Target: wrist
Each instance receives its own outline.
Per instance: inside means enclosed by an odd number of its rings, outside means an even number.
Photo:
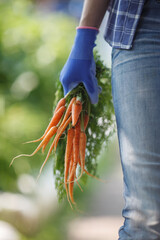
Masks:
[[[82,44],[82,46],[84,45],[90,49],[94,49],[93,48],[95,45],[96,38],[98,33],[99,33],[99,30],[96,28],[90,27],[84,26],[86,27],[77,27],[76,29],[77,31],[75,39],[75,44],[80,47]]]
[[[97,29],[89,28],[79,28],[78,26],[77,31],[74,44],[72,49],[71,56],[72,58],[85,59],[91,59],[93,56],[93,49],[96,45],[95,43],[97,35],[99,31]]]

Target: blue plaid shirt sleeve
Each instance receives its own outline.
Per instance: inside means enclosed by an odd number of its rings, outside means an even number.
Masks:
[[[145,1],[146,0],[112,0],[110,3],[108,10],[109,11],[109,15],[106,28],[105,31],[104,37],[107,42],[113,47],[124,49],[130,49],[132,46],[133,41],[136,30],[143,8]]]

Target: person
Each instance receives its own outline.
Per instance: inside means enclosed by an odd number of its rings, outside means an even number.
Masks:
[[[105,39],[112,47],[112,93],[115,112],[118,136],[124,183],[124,193],[125,205],[122,214],[124,218],[124,223],[119,232],[119,240],[160,240],[160,13],[160,0],[116,0],[112,1],[102,0],[85,0],[81,18],[77,31],[74,43],[69,57],[60,74],[60,80],[63,86],[65,94],[82,82],[87,90],[92,104],[97,103],[100,92],[95,75],[95,65],[93,57],[93,50],[99,27],[107,10],[109,11],[109,16],[106,24]]]

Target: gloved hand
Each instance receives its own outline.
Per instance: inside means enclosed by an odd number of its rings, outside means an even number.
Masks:
[[[96,72],[95,63],[93,55],[93,49],[96,45],[95,46],[96,35],[97,37],[98,30],[93,28],[83,28],[79,27],[81,28],[77,28],[77,33],[75,39],[74,45],[73,46],[69,57],[61,72],[60,76],[60,80],[62,84],[64,91],[64,95],[65,95],[78,85],[79,83],[83,83],[88,94],[90,98],[92,104],[94,104],[98,102],[98,96],[101,91],[101,89],[98,85],[97,80],[95,76]]]

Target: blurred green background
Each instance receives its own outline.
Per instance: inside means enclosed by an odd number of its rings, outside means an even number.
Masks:
[[[21,158],[16,160],[10,169],[9,166],[12,158],[17,155],[23,153],[30,153],[35,149],[36,144],[22,144],[23,142],[38,138],[43,132],[52,114],[52,110],[57,81],[59,81],[59,74],[67,58],[74,40],[75,33],[75,29],[78,23],[78,15],[81,10],[82,2],[79,1],[77,6],[78,12],[76,16],[69,16],[68,12],[63,11],[62,4],[57,4],[55,9],[47,8],[43,11],[43,1],[15,0],[1,0],[0,3],[0,220],[4,220],[0,224],[0,240],[5,240],[3,229],[11,233],[11,240],[22,240],[31,239],[38,240],[42,239],[47,240],[62,240],[67,239],[67,224],[73,217],[88,215],[87,209],[90,204],[90,197],[99,185],[95,180],[90,180],[83,193],[76,189],[76,197],[80,208],[84,212],[72,212],[67,201],[58,205],[57,201],[52,172],[53,163],[51,158],[38,183],[35,181],[41,165],[45,156],[40,153],[31,158]],[[99,166],[99,173],[105,172],[105,177],[114,164],[113,150],[115,145],[114,140],[110,147],[110,153],[105,150],[102,154]],[[45,2],[44,6],[48,6],[49,2]]]
[[[48,119],[51,117],[55,90],[56,90],[56,81],[58,81],[59,73],[69,53],[75,32],[76,20],[63,14],[56,13],[44,15],[43,13],[36,11],[36,7],[30,2],[26,0],[16,0],[14,1],[1,1],[0,4],[0,77],[0,140],[1,163],[0,174],[0,186],[1,190],[17,190],[16,183],[17,177],[23,172],[34,172],[36,168],[40,165],[39,161],[32,160],[32,167],[28,159],[22,160],[20,165],[15,163],[11,169],[8,169],[9,162],[13,156],[23,152],[31,152],[33,149],[33,145],[27,145],[19,144],[27,140],[36,138],[40,136],[48,123]],[[8,175],[6,179],[6,174]]]

